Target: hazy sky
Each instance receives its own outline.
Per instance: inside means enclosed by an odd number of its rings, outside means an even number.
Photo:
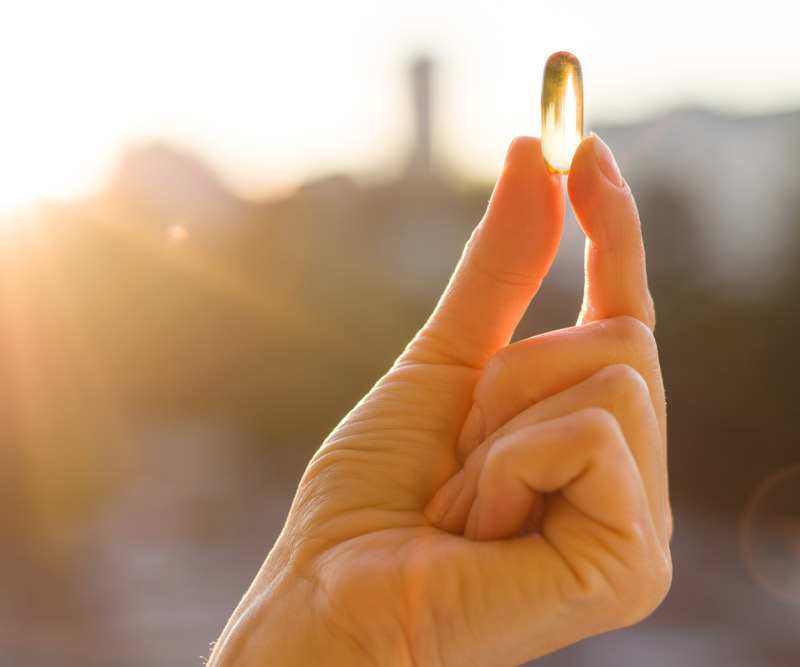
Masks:
[[[38,197],[71,196],[100,188],[123,147],[142,140],[166,139],[205,157],[237,191],[246,194],[262,194],[335,169],[358,175],[391,171],[403,159],[410,133],[407,64],[414,55],[425,52],[434,59],[436,149],[443,163],[471,177],[492,179],[514,134],[538,134],[540,74],[547,55],[560,49],[575,52],[584,66],[587,124],[628,122],[691,103],[734,113],[761,113],[800,107],[800,46],[790,1],[764,0],[739,11],[730,3],[697,0],[589,2],[378,0],[303,1],[237,0],[26,0],[4,3],[0,13],[0,207]]]

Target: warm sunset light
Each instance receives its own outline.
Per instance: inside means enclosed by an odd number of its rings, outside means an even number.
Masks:
[[[572,0],[568,2],[429,0],[0,0],[0,667],[168,667],[259,663],[236,654],[280,642],[319,645],[313,656],[268,651],[261,662],[297,665],[417,662],[518,664],[534,655],[522,649],[532,636],[546,650],[586,637],[542,659],[546,667],[796,664],[800,623],[800,410],[800,42],[787,0],[763,0],[750,8],[693,0]],[[585,636],[642,617],[663,593],[671,549],[674,578],[670,595],[646,623],[612,635]],[[226,643],[221,631],[239,601],[255,605],[227,627],[246,633]],[[565,78],[542,76],[549,55],[568,57]],[[429,514],[436,497],[452,524]],[[263,607],[273,595],[288,597],[267,614]],[[528,562],[528,548],[547,558]],[[669,434],[667,486],[664,432]]]
[[[33,127],[23,133],[10,132],[5,128],[0,128],[0,145],[4,146],[0,159],[0,212],[11,211],[43,199],[69,199],[95,191],[102,185],[112,164],[110,160],[88,160],[84,152],[91,149],[91,145],[81,145],[81,137],[92,137],[92,128],[91,124],[82,125],[79,121],[75,126],[76,134],[54,135],[46,130]],[[37,132],[42,144],[29,144],[30,137]],[[27,120],[21,119],[16,128],[23,129]],[[102,154],[102,146],[94,146],[95,153]]]
[[[586,78],[587,123],[620,123],[661,112],[678,103],[740,112],[785,109],[800,103],[800,69],[772,67],[772,62],[800,62],[800,46],[791,21],[771,21],[769,32],[754,30],[746,13],[727,12],[723,31],[712,3],[677,2],[654,26],[648,4],[631,1],[540,4],[507,0],[494,3],[488,16],[483,6],[448,2],[412,2],[379,6],[365,1],[273,3],[238,0],[228,3],[197,3],[186,0],[124,2],[33,0],[2,10],[0,22],[0,210],[38,198],[64,198],[86,193],[101,187],[122,147],[147,139],[165,139],[188,148],[211,161],[234,188],[244,194],[262,194],[289,186],[310,175],[341,171],[357,174],[397,169],[410,133],[408,109],[403,95],[407,62],[415,53],[428,52],[438,66],[434,75],[438,159],[467,176],[489,178],[513,134],[537,134],[539,67],[550,53],[564,49],[580,54]],[[760,16],[777,15],[778,1],[760,4]],[[744,49],[737,34],[749,35]]]

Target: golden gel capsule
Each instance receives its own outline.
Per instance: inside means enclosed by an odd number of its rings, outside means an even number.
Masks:
[[[575,150],[583,137],[583,86],[581,64],[575,56],[567,52],[559,52],[550,56],[545,65],[543,77],[541,103],[541,142],[543,155],[548,168],[556,173],[568,174]]]

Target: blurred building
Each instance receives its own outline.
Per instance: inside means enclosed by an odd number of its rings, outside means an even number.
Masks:
[[[415,138],[412,155],[408,170],[411,177],[424,184],[431,180],[432,176],[431,117],[432,104],[431,95],[431,74],[432,64],[429,59],[422,57],[413,63],[411,70],[413,93],[413,99]]]

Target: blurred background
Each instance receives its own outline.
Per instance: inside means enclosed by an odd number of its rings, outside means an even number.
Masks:
[[[517,134],[538,134],[541,66],[552,51],[572,50],[584,64],[587,125],[611,145],[640,205],[670,414],[670,468],[675,517],[673,590],[659,611],[634,628],[585,641],[540,660],[546,666],[800,665],[800,195],[800,42],[784,1],[763,0],[755,13],[684,0],[659,5],[637,2],[325,2],[29,1],[0,9],[0,664],[14,667],[200,665],[282,526],[303,467],[326,434],[387,368],[432,309],[471,230],[482,214],[508,143]],[[583,235],[569,212],[557,263],[517,336],[573,324],[581,301]]]

